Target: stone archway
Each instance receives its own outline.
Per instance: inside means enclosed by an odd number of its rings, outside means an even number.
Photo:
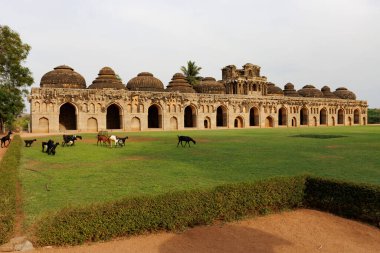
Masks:
[[[297,127],[297,121],[296,117],[293,117],[292,120],[292,127]]]
[[[360,124],[360,114],[359,109],[355,109],[354,112],[354,124]]]
[[[38,132],[44,133],[48,133],[49,131],[49,120],[47,118],[43,117],[39,119],[39,121],[38,128],[39,128]]]
[[[320,110],[320,123],[318,124],[323,125],[327,125],[327,110],[324,108]]]
[[[274,126],[273,122],[273,118],[270,116],[268,116],[265,120],[265,127],[273,127]]]
[[[177,130],[178,128],[178,121],[176,117],[171,117],[170,120],[170,128],[173,130]]]
[[[77,125],[76,110],[75,106],[70,103],[66,103],[62,105],[61,105],[60,109],[59,120],[59,130],[62,131],[71,130],[75,130],[77,129]]]
[[[344,124],[344,111],[343,109],[339,109],[338,112],[338,124]]]
[[[204,122],[204,128],[207,129],[211,128],[211,119],[209,117],[205,117]]]
[[[122,115],[121,114],[121,110],[119,106],[115,104],[111,104],[107,109],[106,122],[106,128],[109,129],[122,129],[121,119]]]
[[[304,107],[304,108],[301,109],[300,114],[300,125],[308,125],[308,109]]]
[[[318,126],[318,122],[316,117],[313,117],[313,126]]]
[[[184,127],[187,128],[196,127],[196,109],[192,106],[190,105],[186,107],[184,111]]]
[[[141,126],[140,119],[137,117],[133,117],[131,121],[131,130],[135,131],[139,131],[141,130]]]
[[[87,129],[88,131],[97,132],[98,130],[98,126],[97,119],[92,117],[88,119],[87,122]]]
[[[258,108],[254,107],[253,106],[250,110],[250,114],[249,118],[250,122],[250,126],[259,126],[259,112]]]
[[[162,128],[162,121],[161,108],[157,105],[154,104],[150,106],[148,110],[148,128]]]
[[[226,107],[222,106],[220,106],[217,108],[216,123],[217,123],[216,126],[219,127],[226,127],[227,125],[227,111]]]
[[[286,108],[283,107],[279,109],[278,114],[278,125],[281,126],[286,126],[287,124],[287,113]]]
[[[243,123],[243,118],[239,116],[235,118],[234,123],[234,127],[237,128],[243,128],[244,122]]]

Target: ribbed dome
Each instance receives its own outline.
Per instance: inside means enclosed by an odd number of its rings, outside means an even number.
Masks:
[[[285,96],[295,97],[299,97],[300,96],[294,88],[294,85],[292,83],[288,83],[284,86],[284,90],[283,91]]]
[[[159,92],[164,91],[164,86],[162,82],[158,79],[154,77],[152,73],[146,72],[142,72],[137,75],[137,77],[135,77],[128,81],[127,86],[128,89],[134,91],[155,91]]]
[[[183,93],[194,93],[196,92],[190,84],[189,84],[184,75],[180,73],[177,73],[173,75],[172,79],[166,89],[169,92],[178,92],[176,91]]]
[[[75,72],[73,68],[70,67],[65,65],[60,65],[62,66],[55,67],[54,70],[47,73],[42,76],[40,83],[40,87],[45,88],[64,88],[85,89],[86,87],[86,83],[84,78],[79,73]]]
[[[318,89],[316,88],[312,85],[305,85],[302,89],[298,90],[298,92],[301,96],[306,97],[319,97],[319,98],[323,97],[323,93]]]
[[[339,98],[344,99],[350,99],[354,100],[356,99],[356,95],[352,92],[348,90],[348,89],[344,87],[339,87],[341,88],[337,88],[335,92],[334,90],[334,94]]]
[[[109,67],[103,67],[99,72],[98,76],[92,83],[88,88],[93,89],[113,88],[116,89],[125,89],[125,88],[121,81],[116,76],[115,72]]]
[[[202,79],[202,80],[199,84],[195,85],[194,84],[194,89],[199,93],[218,94],[225,94],[225,87],[223,83],[221,82],[217,82],[215,78],[211,77],[206,77]]]
[[[329,98],[337,98],[337,97],[332,91],[331,93],[330,87],[326,86],[323,86],[321,90],[323,94],[324,97]]]
[[[267,85],[267,94],[270,95],[284,95],[284,94],[283,90],[275,85],[274,83],[268,82]]]

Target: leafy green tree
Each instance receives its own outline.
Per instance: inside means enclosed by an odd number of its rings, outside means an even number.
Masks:
[[[380,109],[378,109],[374,108],[376,109],[368,109],[368,123],[371,124],[380,124]]]
[[[28,92],[27,87],[33,84],[33,79],[31,71],[26,67],[22,66],[28,55],[31,48],[28,44],[23,43],[18,33],[14,31],[7,26],[0,25],[0,131],[4,132],[4,125],[11,126],[16,117],[21,113],[24,107],[23,98]]]
[[[187,63],[187,67],[183,66],[182,65],[181,70],[186,77],[186,79],[191,85],[195,85],[199,83],[199,82],[202,78],[200,75],[199,77],[199,73],[202,68],[197,66],[196,66],[195,62],[189,61]]]

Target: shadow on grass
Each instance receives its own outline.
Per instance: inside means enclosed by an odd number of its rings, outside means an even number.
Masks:
[[[294,137],[309,138],[324,139],[339,138],[346,137],[348,136],[340,135],[333,135],[317,134],[302,134],[298,135],[294,135],[289,137]]]

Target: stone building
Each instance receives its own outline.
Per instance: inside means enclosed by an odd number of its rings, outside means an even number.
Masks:
[[[40,88],[33,88],[28,98],[31,105],[31,122],[32,132],[43,132],[94,131],[106,130],[125,131],[205,129],[243,128],[286,127],[365,125],[367,121],[367,101],[356,100],[354,93],[342,87],[332,92],[327,85],[320,90],[312,85],[307,85],[296,92],[293,84],[287,83],[283,89],[268,81],[266,77],[260,75],[260,66],[246,63],[241,70],[232,65],[222,68],[222,80],[218,81],[211,77],[205,77],[199,84],[192,86],[186,80],[183,74],[175,73],[165,90],[164,84],[152,74],[147,72],[140,73],[125,85],[117,77],[114,71],[108,67],[102,68],[93,82],[87,87],[84,78],[71,67],[62,65],[47,73],[41,79]]]

